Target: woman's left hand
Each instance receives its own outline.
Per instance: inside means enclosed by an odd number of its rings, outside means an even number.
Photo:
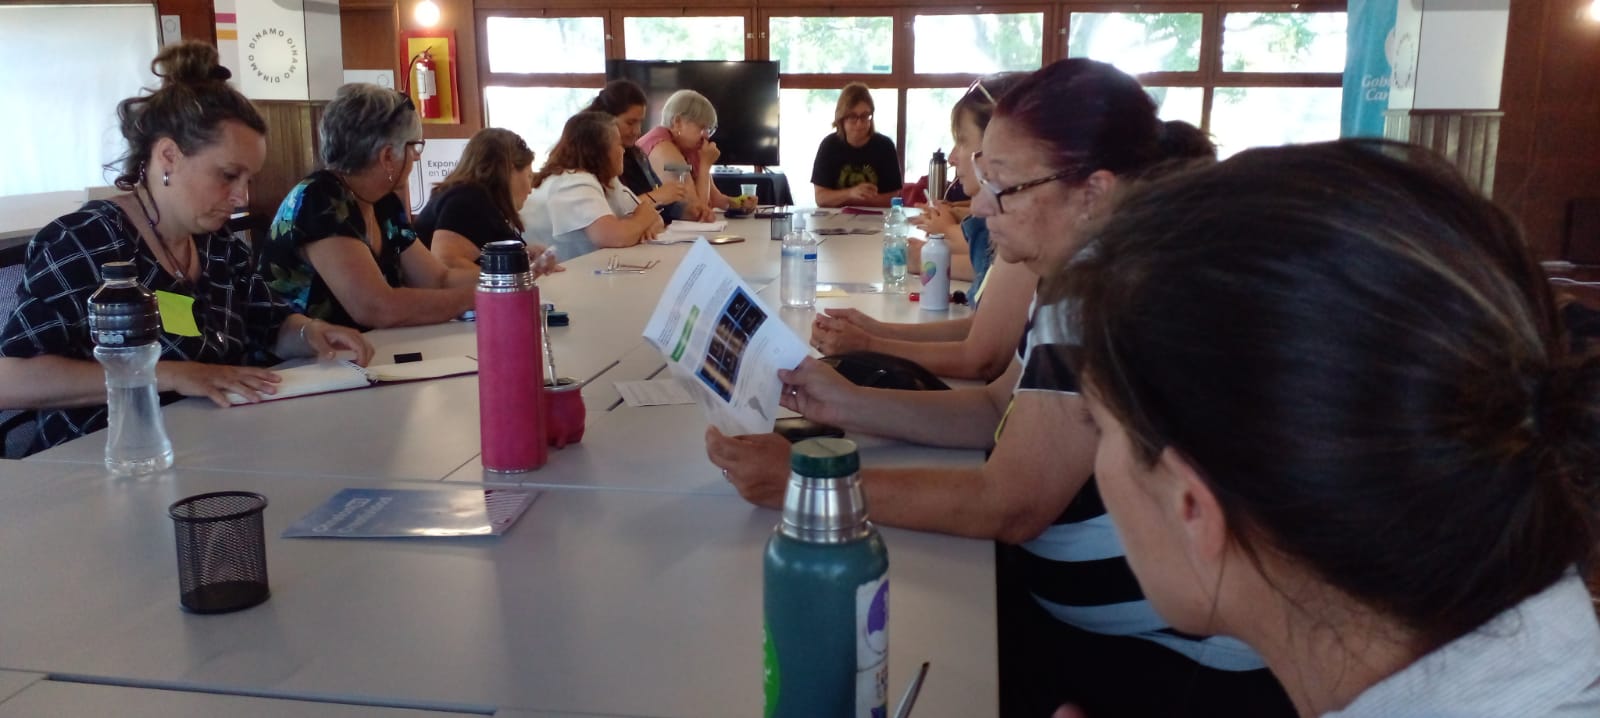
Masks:
[[[714,427],[708,427],[705,435],[708,458],[722,470],[724,478],[736,488],[742,497],[753,504],[769,508],[781,508],[788,483],[790,447],[789,441],[775,433],[727,436]]]
[[[946,202],[939,202],[933,205],[925,207],[920,215],[913,217],[908,220],[912,225],[920,228],[929,234],[949,234],[958,227],[960,221],[952,210],[950,204]]]
[[[558,272],[566,271],[564,267],[560,265],[553,247],[548,247],[535,243],[528,243],[527,248],[535,278]]]
[[[305,330],[306,341],[313,355],[320,358],[331,357],[341,351],[350,351],[356,354],[355,362],[361,366],[367,366],[375,352],[374,348],[361,333],[351,328],[337,325],[322,320],[310,320],[311,324]]]

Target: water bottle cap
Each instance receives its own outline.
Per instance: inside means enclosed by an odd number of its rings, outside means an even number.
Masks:
[[[137,266],[131,261],[115,261],[106,263],[101,266],[102,281],[118,281],[137,280]]]
[[[927,241],[931,242],[936,240],[941,241],[945,241],[946,237],[943,233],[932,233],[927,235]]]
[[[795,214],[791,220],[791,229],[798,231],[803,231],[806,227],[805,214]]]
[[[891,199],[891,207],[903,207],[903,202],[901,197],[895,197]]]
[[[933,154],[933,161],[936,162],[941,163],[945,162],[945,155],[941,149],[936,149]]]
[[[791,470],[802,476],[816,478],[840,478],[859,472],[859,457],[856,444],[851,440],[840,438],[824,437],[804,440],[791,446]]]

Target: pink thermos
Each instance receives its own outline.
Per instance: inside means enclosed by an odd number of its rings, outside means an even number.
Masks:
[[[527,472],[542,467],[547,461],[541,328],[542,308],[524,243],[517,241],[499,241],[484,245],[480,261],[481,269],[476,298],[482,464],[486,471],[501,473]]]

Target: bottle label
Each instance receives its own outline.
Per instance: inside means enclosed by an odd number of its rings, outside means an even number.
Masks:
[[[781,677],[779,664],[771,634],[770,627],[764,623],[763,628],[764,638],[763,642],[764,664],[764,718],[771,718],[777,709],[781,686]]]
[[[818,255],[814,252],[802,255],[805,262],[816,262],[818,259]]]
[[[888,574],[878,578],[862,584],[856,588],[856,627],[857,665],[855,718],[887,718],[888,666]],[[772,684],[769,671],[769,691]]]

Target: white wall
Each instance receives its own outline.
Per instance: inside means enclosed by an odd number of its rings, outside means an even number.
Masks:
[[[115,103],[159,82],[150,72],[150,62],[159,50],[159,22],[153,4],[81,6],[0,6],[0,95],[8,100],[0,116],[0,138],[4,138],[7,156],[0,178],[0,196],[72,190],[109,184],[114,175],[101,168],[121,155],[125,147],[115,120]]]
[[[1425,0],[1421,21],[1421,53],[1418,65],[1414,109],[1499,109],[1510,4],[1511,0]]]

